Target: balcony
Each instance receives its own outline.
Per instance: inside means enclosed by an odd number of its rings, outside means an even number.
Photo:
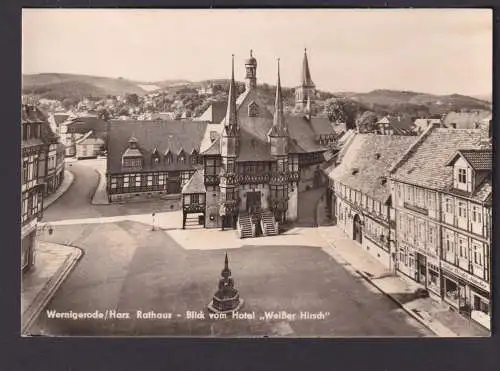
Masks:
[[[205,185],[218,185],[219,183],[219,177],[216,175],[205,175]]]
[[[428,209],[424,208],[414,205],[412,205],[406,202],[404,202],[404,208],[414,211],[423,215],[428,216],[429,214],[429,213]]]

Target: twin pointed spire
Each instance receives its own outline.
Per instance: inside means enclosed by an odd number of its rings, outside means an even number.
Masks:
[[[283,108],[283,100],[281,88],[280,73],[280,61],[279,57],[277,61],[278,65],[278,72],[276,92],[275,105],[275,109],[273,121],[273,125],[269,134],[273,136],[280,136],[287,135],[287,129],[285,124]]]
[[[226,115],[224,121],[224,133],[227,135],[235,135],[237,130],[237,117],[236,94],[237,94],[236,89],[236,85],[234,77],[234,53],[232,56],[232,72],[229,90],[228,97],[228,101]]]
[[[305,87],[313,87],[315,86],[312,80],[308,62],[307,51],[306,47],[305,49],[304,47],[304,54],[302,70],[301,85]]]

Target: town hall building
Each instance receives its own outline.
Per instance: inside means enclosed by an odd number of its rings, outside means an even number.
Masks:
[[[285,115],[278,61],[278,71],[274,113],[267,107],[257,84],[257,59],[251,54],[245,62],[245,91],[238,97],[234,73],[234,56],[228,99],[224,116],[220,122],[194,121],[110,122],[108,134],[108,191],[111,201],[138,197],[144,194],[151,196],[183,193],[183,226],[192,213],[207,228],[237,228],[241,237],[276,234],[281,224],[297,219],[298,192],[320,186],[323,178],[319,167],[324,161],[324,153],[335,139],[335,134],[328,118],[315,116],[311,108],[315,95],[306,52],[304,54],[302,80],[297,90],[304,94],[296,94],[296,107],[303,108],[293,115]],[[302,106],[305,94],[306,102]]]

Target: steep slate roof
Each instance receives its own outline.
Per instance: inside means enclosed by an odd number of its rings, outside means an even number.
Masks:
[[[186,183],[182,189],[182,194],[183,194],[206,193],[206,189],[204,183],[204,175],[202,170],[197,170],[191,177],[187,183]]]
[[[267,134],[273,123],[273,115],[268,109],[259,97],[258,89],[251,89],[246,91],[238,97],[237,101],[238,119],[238,124],[240,128],[240,152],[237,161],[271,161],[270,150],[268,143]],[[315,142],[316,135],[335,135],[335,131],[327,118],[313,116],[310,123],[305,116],[299,115],[285,115],[285,124],[288,129],[291,143],[289,147],[290,153],[301,153],[318,152],[326,150],[327,148]],[[215,155],[220,153],[219,140],[210,141],[210,132],[217,132],[217,139],[224,128],[221,123],[207,125],[206,131],[203,138],[200,150],[205,155],[211,154]],[[248,104],[254,100],[259,106],[259,117],[249,117],[246,108]]]
[[[449,112],[443,120],[443,124],[447,127],[451,128],[451,124],[455,123],[457,129],[474,129],[477,123],[488,117],[491,117],[491,113],[484,111],[478,112]]]
[[[389,174],[389,169],[418,138],[410,136],[399,136],[393,135],[389,136],[373,134],[356,134],[343,153],[339,166],[330,166],[326,171],[327,175],[332,179],[345,185],[351,188],[359,191],[380,202],[386,202],[390,194],[390,190],[388,182],[383,182]]]
[[[452,165],[455,161],[458,156],[462,156],[470,165],[474,170],[492,170],[492,161],[493,163],[492,154],[492,149],[490,148],[488,149],[477,149],[463,150],[459,150],[454,154],[452,159],[448,163],[448,165]]]
[[[136,138],[138,147],[143,156],[144,162],[143,171],[155,170],[187,170],[193,168],[189,161],[188,155],[195,149],[199,152],[199,148],[203,134],[208,124],[205,122],[195,122],[185,121],[181,124],[177,121],[144,121],[122,120],[111,120],[109,124],[108,149],[108,171],[111,173],[117,173],[121,172],[121,166],[122,156],[128,148],[129,144],[129,140],[132,136]],[[169,164],[164,161],[164,155],[169,149],[172,154],[178,154],[181,149],[185,151],[187,158],[185,164],[177,163],[174,156],[174,162]],[[156,147],[161,156],[161,160],[159,164],[154,164],[152,160],[152,154]]]
[[[457,129],[441,128],[431,125],[418,139],[416,143],[412,146],[397,164],[391,170],[391,178],[395,180],[437,190],[445,191],[449,190],[453,183],[453,168],[447,165],[454,153],[458,150],[476,149],[480,147],[482,138],[480,129]]]
[[[318,135],[335,135],[335,132],[332,125],[330,121],[327,117],[311,117],[311,119],[310,123],[315,134]]]
[[[208,108],[199,117],[194,119],[196,121],[206,121],[212,123],[220,123],[224,119],[226,112],[227,101],[223,101],[221,102],[212,102]]]

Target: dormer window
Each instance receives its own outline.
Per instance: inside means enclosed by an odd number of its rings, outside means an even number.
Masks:
[[[254,117],[258,116],[259,112],[259,108],[256,102],[254,101],[253,101],[249,104],[248,109],[248,116],[250,117]]]
[[[165,162],[168,164],[172,164],[173,160],[173,156],[170,150],[167,150],[166,154],[165,152]]]
[[[185,164],[186,159],[186,155],[183,149],[182,148],[179,152],[177,159],[177,162],[183,164]]]
[[[156,147],[153,151],[152,156],[152,163],[155,164],[159,164],[160,162],[160,155]]]
[[[210,131],[210,140],[212,144],[216,139],[218,134],[217,131]]]
[[[193,149],[191,153],[190,160],[190,161],[192,165],[196,165],[198,162],[198,152],[195,150],[197,149]]]
[[[122,166],[125,168],[143,168],[143,159],[141,151],[138,147],[138,143],[136,138],[131,137],[128,142],[128,147],[125,151],[122,156]]]
[[[467,180],[466,171],[466,169],[461,168],[459,169],[458,170],[458,182],[461,183],[465,184]]]

